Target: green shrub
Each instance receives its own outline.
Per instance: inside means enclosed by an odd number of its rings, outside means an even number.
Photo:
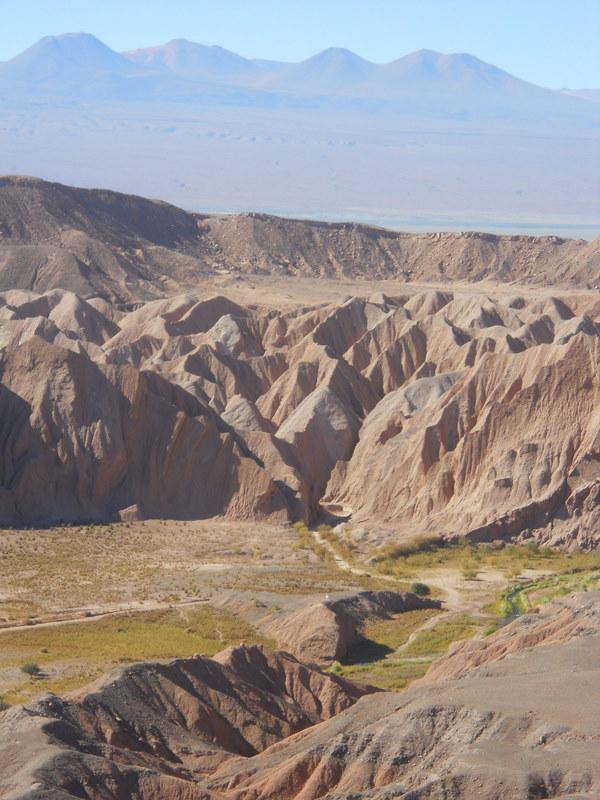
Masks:
[[[428,585],[424,583],[420,582],[413,582],[410,587],[410,592],[420,596],[426,596],[430,594],[430,589]]]
[[[462,575],[465,580],[471,581],[477,579],[478,571],[477,569],[469,568],[465,567],[462,571]]]
[[[37,675],[41,672],[40,668],[38,664],[34,662],[26,662],[21,668],[22,672],[33,677]]]
[[[380,554],[380,559],[397,559],[406,557],[420,553],[427,553],[446,546],[447,542],[440,536],[431,536],[427,537],[415,537],[400,544],[390,544],[383,547]]]

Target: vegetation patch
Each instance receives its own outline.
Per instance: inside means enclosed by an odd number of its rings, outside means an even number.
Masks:
[[[470,638],[483,628],[482,619],[468,614],[457,614],[446,620],[442,620],[436,625],[425,630],[419,631],[413,641],[408,644],[404,652],[407,657],[424,657],[431,660],[445,653],[449,646],[453,642]]]
[[[589,570],[600,569],[600,556],[596,553],[579,552],[567,553],[540,547],[535,543],[497,547],[487,544],[477,544],[463,538],[455,541],[445,541],[437,537],[428,539],[418,539],[399,545],[387,545],[380,549],[375,558],[372,568],[375,573],[401,578],[412,578],[427,570],[450,568],[460,570],[466,580],[475,580],[482,569],[494,569],[502,572],[509,578],[517,578],[525,569],[558,573],[581,569]]]
[[[276,643],[260,636],[252,626],[229,613],[204,605],[151,612],[128,613],[82,622],[30,628],[0,633],[0,676],[23,664],[19,670],[33,677],[43,671],[44,677],[35,681],[33,686],[15,680],[9,691],[4,692],[5,701],[12,703],[24,701],[33,695],[48,691],[62,691],[80,686],[116,665],[145,660],[168,659],[199,654],[210,656],[231,645],[258,643],[273,647]]]
[[[497,616],[507,618],[525,613],[533,608],[550,602],[561,596],[567,595],[574,592],[591,591],[600,587],[600,566],[587,569],[579,565],[557,574],[549,575],[533,580],[523,580],[512,584],[503,592],[499,596],[489,610]]]

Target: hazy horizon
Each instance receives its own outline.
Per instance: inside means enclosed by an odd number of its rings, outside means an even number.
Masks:
[[[106,0],[101,7],[94,4],[57,0],[49,4],[43,0],[23,0],[18,7],[5,3],[0,40],[0,61],[8,60],[42,37],[70,31],[90,31],[118,53],[138,47],[158,46],[178,37],[208,45],[219,45],[245,57],[299,62],[332,46],[346,48],[375,63],[387,63],[404,54],[424,48],[449,53],[474,53],[489,63],[494,63],[525,80],[553,89],[600,87],[600,55],[596,44],[600,37],[600,5],[594,0],[576,0],[566,14],[562,4],[531,0],[525,4],[512,0],[482,4],[473,0],[459,0],[451,5],[434,0],[423,0],[418,4],[380,0],[375,8],[359,0],[331,0],[327,4],[306,0],[281,12],[281,6],[272,0],[257,0],[250,5],[240,0],[226,0],[218,5],[200,0],[175,0],[167,5],[156,0]]]
[[[329,47],[300,62],[251,61],[231,51],[190,42],[194,35],[191,25],[185,40],[145,49],[135,46],[127,53],[116,52],[94,34],[75,34],[41,38],[11,60],[0,64],[0,96],[3,106],[3,123],[0,127],[0,173],[28,174],[73,185],[105,188],[164,200],[187,209],[209,213],[248,211],[335,221],[355,221],[408,231],[461,230],[537,234],[592,239],[600,233],[600,105],[594,92],[580,95],[546,89],[508,71],[506,63],[490,63],[481,52],[446,53],[421,48],[400,56],[400,41],[392,60],[373,64],[351,50]],[[332,42],[342,34],[333,29],[327,34]]]

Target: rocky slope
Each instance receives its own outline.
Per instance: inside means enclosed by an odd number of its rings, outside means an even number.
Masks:
[[[28,706],[14,708],[2,716],[0,740],[0,796],[6,797],[25,788],[29,797],[158,797],[199,798],[207,795],[192,784],[234,755],[250,756],[307,727],[338,714],[369,691],[304,665],[285,653],[271,653],[258,647],[240,647],[220,653],[214,660],[200,657],[163,664],[139,664],[119,671],[65,700],[51,694]]]
[[[481,642],[460,646],[480,656],[456,670],[456,649],[432,668],[424,683],[401,694],[387,693],[365,694],[365,690],[305,666],[283,653],[271,654],[259,648],[235,648],[212,660],[202,658],[130,667],[64,701],[52,695],[0,715],[0,792],[12,800],[127,797],[185,800],[313,800],[456,799],[596,798],[600,789],[597,749],[600,733],[597,696],[600,656],[600,598],[592,593],[561,600],[540,614],[519,619]]]
[[[189,293],[136,305],[134,311],[58,289],[39,294],[13,290],[0,294],[0,523],[25,524],[138,516],[203,517],[215,514],[270,519],[318,519],[322,504],[393,529],[397,537],[421,534],[467,535],[477,540],[535,537],[543,543],[592,547],[597,543],[600,484],[600,382],[600,304],[594,292],[558,296],[548,292],[489,295],[471,290],[409,292],[395,297],[380,295],[315,306],[240,305],[224,296]]]
[[[100,296],[112,301],[127,302],[165,296],[197,285],[198,278],[222,269],[244,273],[337,278],[394,278],[406,281],[478,281],[482,279],[528,283],[591,287],[600,283],[600,241],[565,240],[554,237],[500,236],[476,233],[411,235],[355,224],[330,224],[279,218],[256,214],[210,216],[187,213],[167,204],[102,190],[83,190],[31,178],[0,176],[0,290],[21,289],[42,292],[58,288],[71,290],[85,297]]]
[[[266,634],[276,640],[278,644],[304,661],[326,664],[342,659],[353,645],[361,640],[363,625],[369,619],[390,619],[392,615],[418,609],[441,608],[441,602],[421,597],[411,593],[401,593],[390,591],[366,591],[305,606],[274,621],[264,629]]]
[[[218,797],[221,792],[225,798],[287,798],[346,800],[372,800],[385,798],[474,800],[485,797],[506,800],[561,797],[593,798],[600,792],[600,773],[595,755],[600,732],[594,688],[599,678],[598,663],[600,648],[598,595],[589,599],[580,596],[570,601],[570,613],[558,604],[540,622],[516,622],[489,638],[488,650],[514,639],[503,658],[490,659],[455,680],[430,680],[429,685],[411,688],[400,695],[383,693],[361,699],[354,707],[328,721],[267,750],[249,761],[233,760],[219,768],[206,784]],[[556,616],[554,638],[534,634],[537,626],[546,627],[551,616]],[[438,678],[443,678],[443,665],[436,666]],[[524,624],[529,630],[528,640],[522,637]],[[582,624],[572,625],[572,616]]]

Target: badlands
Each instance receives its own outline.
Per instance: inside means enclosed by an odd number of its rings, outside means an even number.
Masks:
[[[100,190],[81,190],[28,178],[0,177],[0,526],[0,644],[0,798],[172,798],[186,800],[437,798],[592,798],[600,795],[598,706],[600,472],[600,242],[468,233],[413,235],[356,225],[317,223],[255,215],[220,217],[190,214],[165,204]]]

